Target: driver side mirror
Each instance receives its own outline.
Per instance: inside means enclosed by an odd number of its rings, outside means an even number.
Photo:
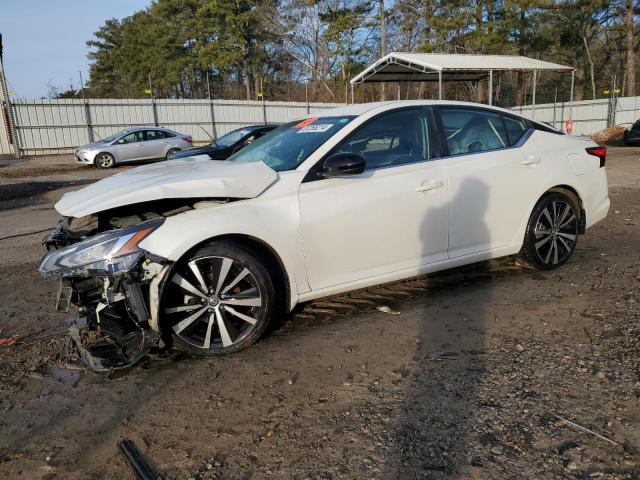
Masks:
[[[343,152],[345,153],[335,153],[326,158],[319,173],[320,176],[327,178],[338,177],[361,174],[365,171],[366,165],[365,159],[360,155],[353,153]]]

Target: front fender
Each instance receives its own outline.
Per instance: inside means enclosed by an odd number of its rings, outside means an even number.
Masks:
[[[141,242],[140,247],[149,252],[172,261],[177,261],[194,247],[221,236],[234,234],[253,237],[267,245],[279,256],[289,281],[291,292],[290,309],[297,304],[299,294],[310,290],[306,277],[300,230],[300,220],[297,196],[268,199],[262,198],[236,201],[230,203],[213,205],[205,208],[198,208],[166,219],[164,224]]]

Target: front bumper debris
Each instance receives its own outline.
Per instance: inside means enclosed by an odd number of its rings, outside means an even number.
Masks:
[[[133,271],[112,277],[63,278],[61,282],[61,291],[69,291],[65,296],[76,309],[76,314],[68,318],[69,334],[78,350],[82,359],[87,366],[95,371],[108,371],[130,367],[145,357],[155,348],[159,348],[164,345],[157,327],[157,312],[151,310],[149,299],[150,285],[155,278],[157,272],[166,271],[159,265],[147,260]],[[160,288],[161,284],[155,282],[153,288]]]
[[[81,330],[73,325],[69,330],[69,334],[77,348],[84,363],[93,370],[99,372],[105,372],[130,367],[146,356],[153,347],[157,346],[160,340],[159,334],[152,330],[143,330],[129,333],[120,337],[109,335],[104,335],[93,343],[85,343],[81,336]]]
[[[81,217],[63,217],[42,243],[48,252],[42,259],[39,269],[42,275],[61,279],[56,304],[56,311],[73,312],[68,321],[69,333],[86,365],[96,371],[107,371],[131,366],[147,355],[156,347],[164,347],[159,325],[159,297],[164,285],[164,280],[173,263],[139,248],[137,244],[164,221],[165,216],[141,207],[142,213],[127,211]],[[174,205],[173,211],[183,207]]]

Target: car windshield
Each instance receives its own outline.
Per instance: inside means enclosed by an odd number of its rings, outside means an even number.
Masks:
[[[240,129],[229,132],[210,144],[212,146],[220,146],[227,147],[233,145],[251,132],[251,130],[247,129]]]
[[[229,158],[230,162],[245,163],[262,161],[276,171],[294,170],[318,148],[352,120],[354,116],[344,116],[342,117],[329,117],[311,118],[286,124],[270,132],[258,140]]]
[[[111,142],[115,140],[126,133],[130,131],[128,130],[123,130],[103,139],[102,141],[106,143]]]

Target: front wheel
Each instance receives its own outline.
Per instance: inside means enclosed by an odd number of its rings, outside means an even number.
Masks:
[[[110,153],[102,152],[104,153],[99,153],[96,157],[94,162],[96,167],[103,169],[113,168],[115,165],[115,158]]]
[[[549,193],[542,197],[532,212],[527,228],[521,254],[528,263],[541,270],[549,270],[563,265],[571,256],[576,246],[579,229],[579,210],[575,200],[562,193]]]
[[[267,327],[273,313],[275,295],[270,276],[260,260],[250,249],[224,241],[216,241],[204,247],[192,255],[177,262],[170,275],[160,305],[160,313],[165,331],[169,331],[176,347],[197,355],[219,355],[237,351],[252,344],[258,340]]]

